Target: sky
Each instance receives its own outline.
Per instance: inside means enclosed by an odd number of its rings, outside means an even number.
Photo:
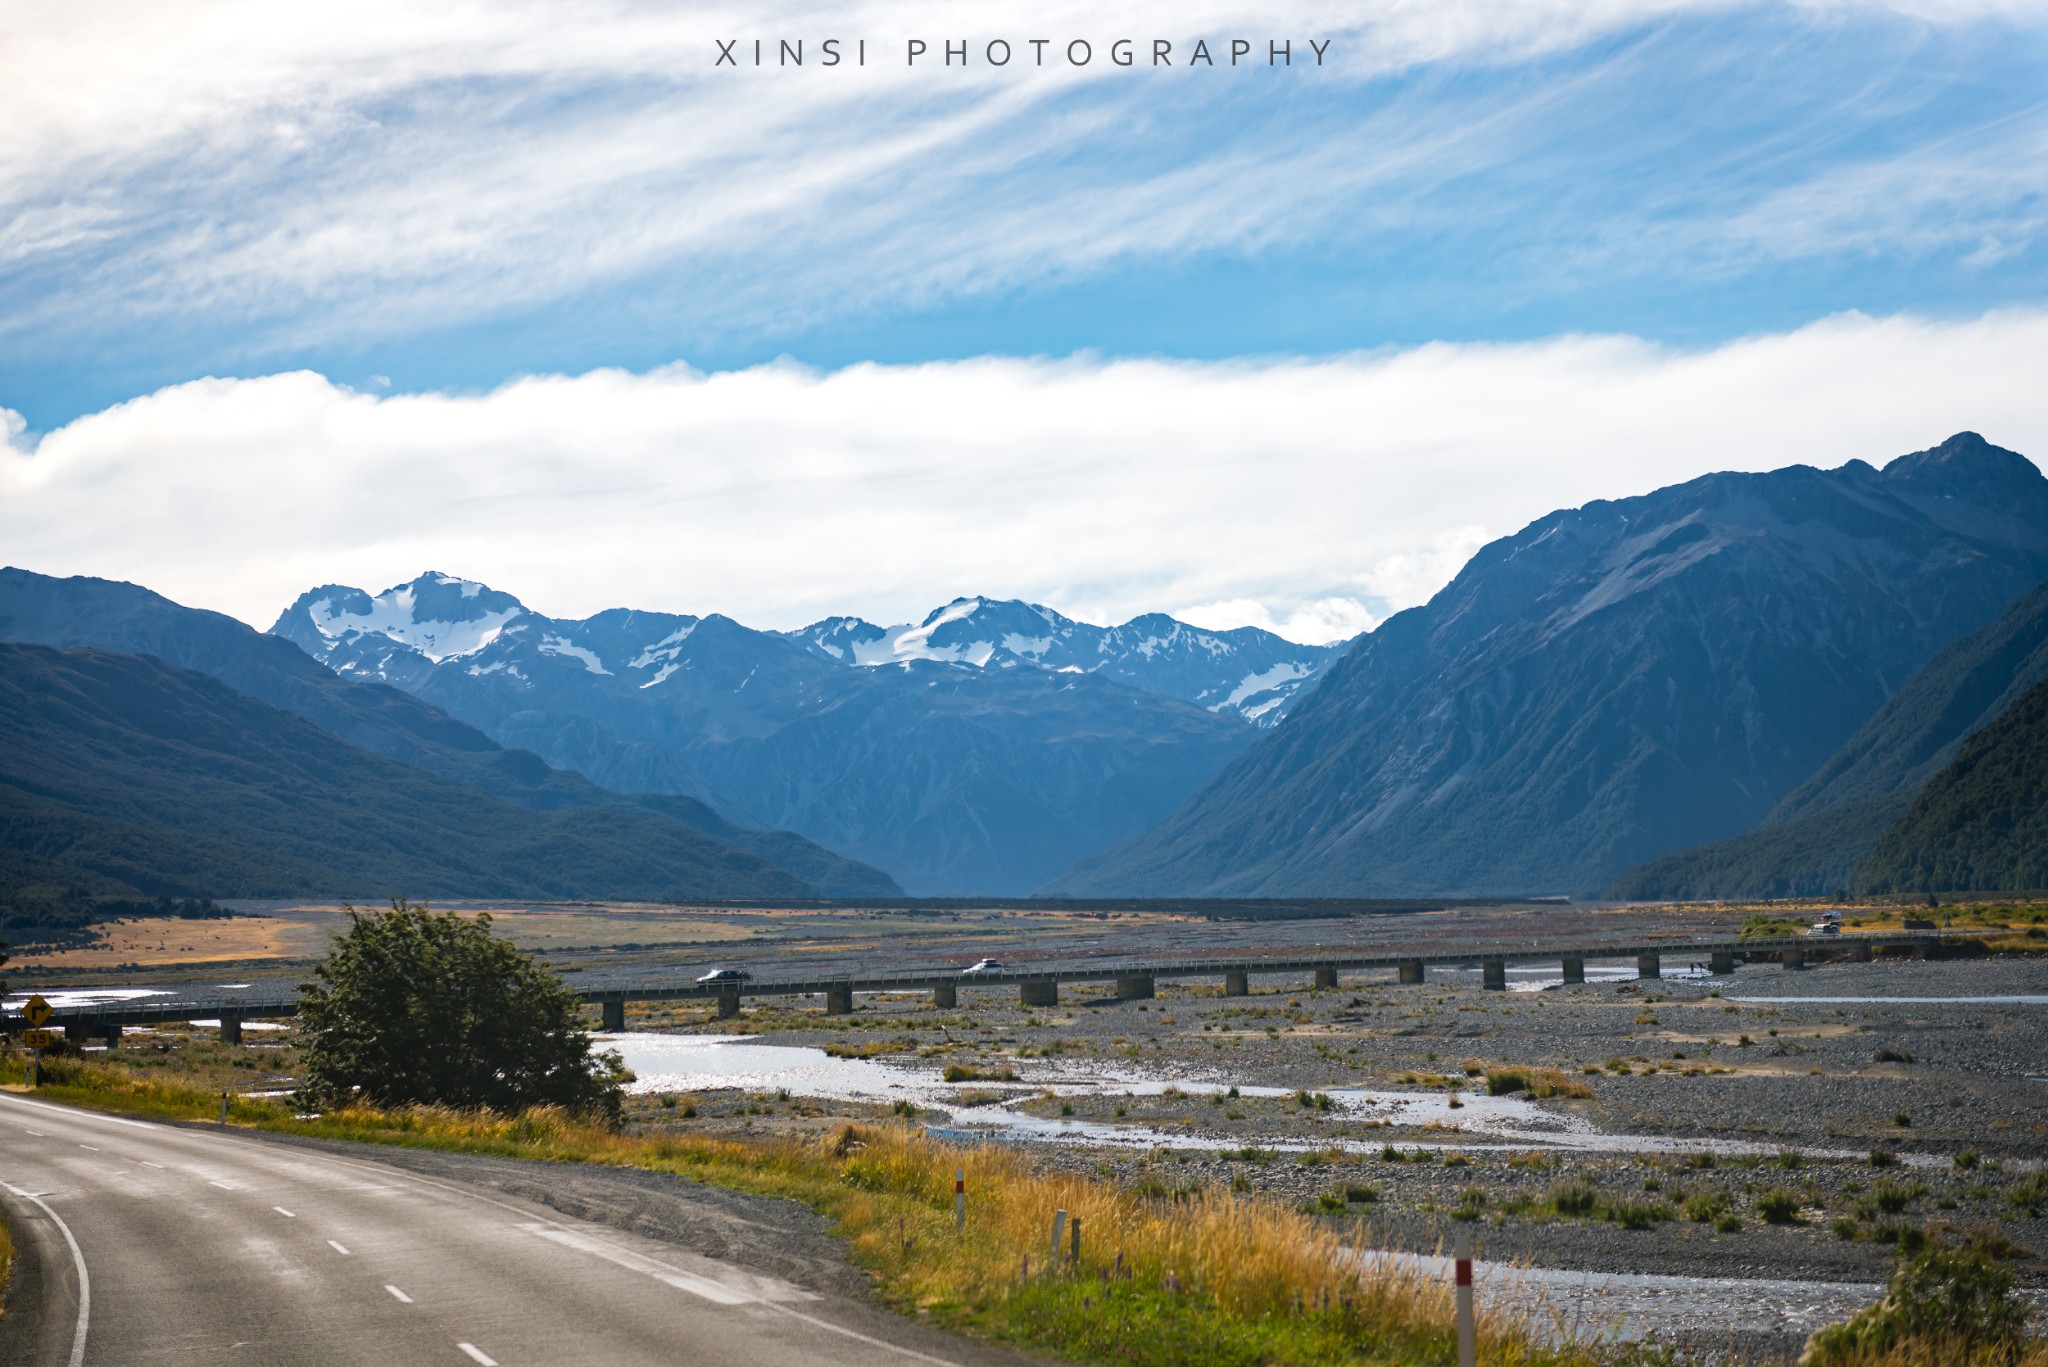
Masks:
[[[0,559],[42,571],[123,577],[264,626],[304,588],[337,581],[377,590],[431,569],[484,580],[560,617],[623,606],[726,615],[778,629],[845,612],[902,622],[960,594],[1026,598],[1101,623],[1161,609],[1211,627],[1255,623],[1306,641],[1348,637],[1438,589],[1476,547],[1551,510],[1727,469],[1888,459],[1967,428],[2040,459],[2048,432],[2048,4],[1549,0],[1075,4],[155,4],[13,7],[0,64]],[[868,57],[822,66],[824,39]]]

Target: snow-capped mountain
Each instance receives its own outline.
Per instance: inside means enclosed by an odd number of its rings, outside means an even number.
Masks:
[[[1249,654],[1200,680],[1174,672],[1179,652],[1198,659],[1208,648],[1159,628],[1149,650],[1083,652],[1101,631],[1020,605],[964,600],[965,610],[895,636],[888,669],[853,667],[887,632],[852,621],[819,624],[814,635],[754,631],[727,618],[610,610],[582,620],[552,619],[487,586],[432,572],[376,595],[331,585],[303,594],[271,628],[345,676],[377,679],[421,696],[506,745],[524,748],[615,791],[690,794],[741,820],[789,830],[887,870],[912,892],[1027,892],[1109,841],[1136,834],[1177,806],[1252,739],[1242,706],[1260,704],[1243,675],[1289,675],[1321,657],[1296,646],[1284,661]],[[1138,671],[1151,661],[1165,688],[1147,689]],[[988,651],[976,642],[1008,622]],[[1199,633],[1227,645],[1230,634]]]
[[[813,653],[839,664],[873,668],[919,660],[987,669],[1037,668],[1059,672],[1098,673],[1142,690],[1190,702],[1213,712],[1234,714],[1260,727],[1274,726],[1350,642],[1308,647],[1252,627],[1217,632],[1196,628],[1164,614],[1147,614],[1112,628],[1077,622],[1040,605],[966,596],[933,611],[919,623],[882,627],[855,617],[829,618],[785,635]]]

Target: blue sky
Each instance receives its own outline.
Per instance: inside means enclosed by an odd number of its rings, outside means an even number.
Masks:
[[[2048,13],[2041,5],[1441,3],[1132,6],[1106,31],[1098,7],[1077,5],[466,8],[139,5],[119,23],[37,14],[0,62],[0,407],[12,411],[23,496],[62,482],[37,438],[190,380],[307,371],[362,395],[489,394],[524,377],[672,367],[727,373],[787,358],[820,372],[996,357],[1288,362],[1401,353],[1433,343],[1538,345],[1583,334],[1613,335],[1678,358],[1802,330],[1844,313],[1937,326],[1935,331],[2048,308]],[[1232,71],[901,69],[905,36],[1165,38],[1236,35],[1331,39],[1330,64]],[[1064,589],[1019,576],[1018,591],[1070,594],[1064,608],[1116,613],[1141,591],[1301,604],[1350,594],[1370,617],[1400,603],[1333,562],[1315,583]],[[711,69],[714,36],[868,36],[877,64],[866,71]],[[1519,515],[1521,507],[1470,516],[1447,506],[1431,537]],[[928,565],[878,595],[892,605],[934,574]],[[931,583],[931,601],[1003,585]],[[1899,451],[1948,434],[1899,431]]]

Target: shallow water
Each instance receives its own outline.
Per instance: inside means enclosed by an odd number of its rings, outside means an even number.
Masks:
[[[1195,1096],[1228,1091],[1231,1081],[1214,1075],[1170,1076],[1128,1065],[1040,1060],[1013,1063],[1020,1076],[1013,1082],[945,1083],[937,1070],[879,1059],[837,1059],[816,1048],[759,1043],[757,1037],[676,1035],[631,1032],[597,1037],[604,1046],[617,1049],[638,1079],[627,1088],[636,1095],[729,1088],[752,1092],[785,1090],[795,1096],[888,1104],[902,1100],[947,1118],[926,1128],[940,1137],[1217,1151],[1244,1147],[1250,1139],[1028,1114],[1019,1106],[1033,1097],[1157,1096],[1171,1088]],[[1328,1088],[1334,1116],[1360,1126],[1436,1130],[1429,1138],[1402,1137],[1403,1147],[1489,1151],[1552,1147],[1601,1152],[1709,1153],[1723,1157],[1779,1154],[1786,1146],[1733,1140],[1621,1134],[1600,1131],[1581,1117],[1517,1096],[1491,1097],[1482,1093],[1451,1093]],[[1287,1153],[1329,1148],[1372,1153],[1389,1140],[1353,1132],[1350,1136],[1260,1137],[1257,1146]],[[1862,1159],[1861,1150],[1806,1148],[1799,1152],[1815,1159]],[[1237,1084],[1243,1097],[1294,1096],[1290,1089]],[[1901,1154],[1898,1161],[1909,1166],[1945,1166],[1945,1156]],[[981,1106],[962,1106],[958,1097],[966,1089],[1003,1098]]]

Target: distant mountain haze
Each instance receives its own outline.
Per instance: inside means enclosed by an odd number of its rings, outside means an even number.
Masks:
[[[1272,896],[1593,892],[1645,859],[1751,830],[1824,763],[1935,653],[1993,620],[2048,573],[2048,479],[2026,458],[1967,433],[1887,464],[1715,474],[1648,494],[1556,512],[1486,547],[1427,605],[1398,614],[1360,641],[1277,726],[1156,829],[1083,862],[1048,888],[1078,895]]]
[[[1337,648],[1298,646],[1254,629],[1211,634],[1159,616],[1112,628],[1088,627],[1032,605],[960,598],[915,628],[884,628],[846,617],[791,633],[757,632],[727,618],[610,610],[582,620],[548,619],[489,587],[436,572],[376,595],[332,585],[304,593],[271,628],[346,677],[384,681],[417,694],[506,744],[521,746],[610,788],[692,794],[746,820],[793,830],[846,855],[884,868],[913,893],[1025,893],[1106,844],[1144,831],[1208,780],[1327,667]]]
[[[1625,872],[1607,890],[1613,897],[1641,900],[1815,896],[1850,887],[1850,874],[1912,805],[1926,783],[1949,764],[1970,735],[2005,713],[2023,693],[2048,677],[2048,580],[2024,594],[1992,623],[1943,650],[1910,678],[1842,748],[1780,802],[1757,829],[1735,838],[1666,855]]]
[[[0,643],[0,866],[10,878],[74,879],[89,890],[184,896],[285,897],[301,895],[673,899],[814,897],[816,889],[765,860],[655,814],[584,807],[536,812],[348,743],[300,717],[235,691],[216,679],[144,655]]]
[[[731,822],[703,803],[682,795],[609,792],[577,773],[551,767],[530,751],[508,748],[411,693],[370,680],[341,677],[286,640],[264,634],[224,614],[189,608],[135,585],[85,577],[57,578],[8,567],[0,570],[0,641],[143,654],[212,676],[245,695],[290,711],[345,741],[524,807],[542,810],[594,807],[637,811],[674,821],[783,867],[826,896],[889,896],[901,891],[885,874],[784,831],[751,829]]]

